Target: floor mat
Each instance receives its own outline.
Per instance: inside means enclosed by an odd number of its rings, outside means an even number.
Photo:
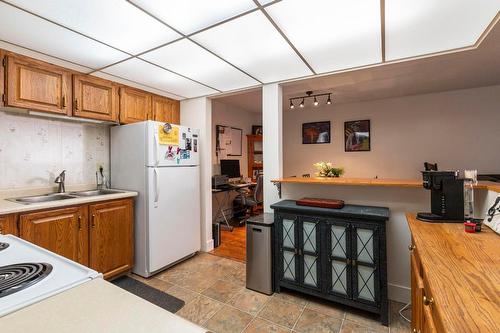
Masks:
[[[123,276],[110,282],[117,286],[134,294],[172,313],[175,313],[182,308],[185,304],[185,302],[177,298],[159,290],[149,286],[128,276]]]

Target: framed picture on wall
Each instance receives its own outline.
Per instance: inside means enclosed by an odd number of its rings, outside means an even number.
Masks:
[[[330,143],[331,134],[330,133],[330,121],[321,121],[323,122],[302,123],[302,144],[321,144]]]
[[[252,125],[252,134],[255,135],[261,135],[263,134],[262,130],[262,126],[260,125]]]
[[[370,135],[370,120],[360,120],[356,121],[349,121],[344,123],[344,129],[345,151],[350,152],[369,151],[371,150]]]

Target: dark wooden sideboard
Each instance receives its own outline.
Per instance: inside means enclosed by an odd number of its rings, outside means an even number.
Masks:
[[[341,209],[334,209],[300,206],[293,200],[284,200],[271,206],[275,211],[274,254],[274,273],[275,291],[279,293],[281,288],[291,289],[339,303],[379,314],[381,323],[388,326],[387,268],[386,257],[386,222],[389,217],[389,209],[384,207],[346,205]]]

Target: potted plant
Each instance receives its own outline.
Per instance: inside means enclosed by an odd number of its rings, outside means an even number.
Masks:
[[[344,173],[344,169],[341,167],[335,167],[329,162],[319,162],[314,164],[314,167],[318,170],[317,175],[319,177],[335,177],[333,178],[339,177]]]

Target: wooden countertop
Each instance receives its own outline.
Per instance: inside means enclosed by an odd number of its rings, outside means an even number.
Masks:
[[[287,178],[283,178],[271,180],[271,182],[276,183],[312,184],[321,185],[353,186],[368,186],[391,187],[422,188],[422,180],[412,179],[386,179],[364,178],[335,178],[313,177],[309,178],[299,177],[289,177]],[[479,181],[475,188],[495,191],[500,193],[500,183],[485,181]]]
[[[482,232],[469,234],[464,232],[463,223],[428,223],[417,220],[414,214],[407,214],[407,218],[415,246],[433,297],[435,301],[435,308],[447,332],[463,333],[468,332],[500,332],[500,236],[484,225]]]

